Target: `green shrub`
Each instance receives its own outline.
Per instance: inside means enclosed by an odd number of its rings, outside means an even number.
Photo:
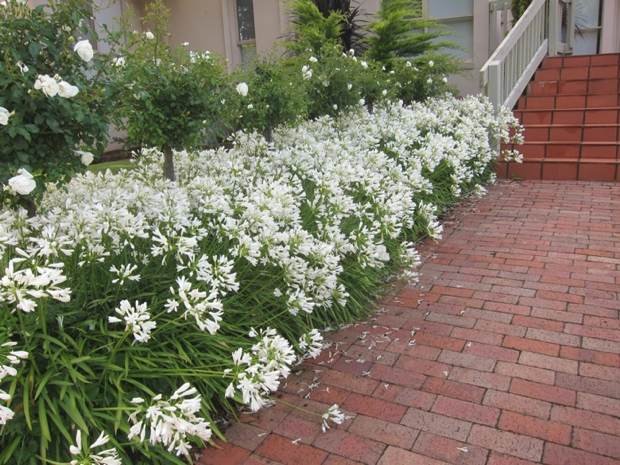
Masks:
[[[51,1],[47,7],[31,8],[21,1],[10,0],[0,7],[0,115],[9,116],[7,121],[0,121],[0,186],[20,168],[32,172],[40,187],[44,182],[64,179],[83,167],[73,150],[82,149],[101,152],[105,146],[110,103],[105,90],[106,58],[96,53],[93,58],[90,42],[80,42],[79,49],[84,59],[74,49],[79,41],[92,40],[94,44],[98,38],[89,26],[92,13],[89,1],[83,0]]]
[[[265,60],[257,62],[248,72],[243,72],[233,75],[233,81],[246,83],[248,87],[248,92],[245,96],[235,93],[235,105],[239,107],[239,113],[240,117],[237,121],[237,129],[250,130],[256,130],[270,140],[273,129],[278,126],[294,124],[306,118],[308,111],[308,97],[306,85],[303,79],[301,70],[288,61],[274,61]]]

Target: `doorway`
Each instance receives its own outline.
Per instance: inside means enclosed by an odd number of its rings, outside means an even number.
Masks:
[[[601,5],[601,0],[574,0],[574,15],[575,21],[574,42],[573,55],[595,54],[599,53],[600,47],[602,10]]]

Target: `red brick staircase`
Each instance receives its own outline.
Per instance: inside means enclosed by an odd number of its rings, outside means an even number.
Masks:
[[[604,181],[620,181],[620,54],[604,54],[590,56],[546,57],[523,95],[519,100],[514,112],[525,127],[525,143],[516,147],[524,156],[524,164],[508,163],[499,163],[498,174],[502,177],[526,179]]]

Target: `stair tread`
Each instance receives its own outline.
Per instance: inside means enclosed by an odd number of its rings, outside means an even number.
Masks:
[[[523,162],[533,162],[556,163],[575,163],[582,164],[584,163],[601,164],[620,165],[620,160],[607,158],[567,158],[549,157],[545,158],[539,157],[526,157]]]
[[[546,111],[544,112],[553,111],[598,111],[602,110],[609,111],[620,110],[620,106],[612,106],[608,107],[586,107],[564,108],[514,108],[512,112],[537,112]]]
[[[620,145],[620,141],[616,140],[611,141],[541,141],[529,141],[525,140],[522,144],[511,144],[516,146],[525,145],[539,145],[543,144],[552,145],[576,145],[597,146]]]
[[[587,123],[583,124],[553,123],[548,124],[522,124],[526,128],[566,128],[575,127],[582,128],[580,127],[589,128],[599,128],[616,127],[620,127],[620,123]]]

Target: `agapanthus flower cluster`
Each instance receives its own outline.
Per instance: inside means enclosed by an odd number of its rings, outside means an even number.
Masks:
[[[133,306],[128,300],[122,300],[119,305],[115,310],[116,316],[108,316],[108,322],[112,324],[121,323],[125,323],[125,330],[132,332],[136,342],[145,343],[150,340],[152,331],[156,328],[157,324],[152,318],[146,303],[140,303],[137,300]]]
[[[113,447],[96,451],[95,450],[107,445],[110,440],[108,435],[102,431],[94,442],[88,446],[82,442],[82,433],[80,429],[76,432],[75,445],[70,445],[70,453],[72,457],[69,465],[123,465],[117,450]]]
[[[299,348],[302,352],[302,359],[311,358],[316,358],[321,352],[325,344],[324,339],[321,333],[317,329],[313,329],[300,337],[299,342]]]
[[[179,388],[167,400],[159,393],[148,402],[141,398],[135,398],[131,401],[137,409],[129,415],[129,421],[131,425],[128,436],[130,440],[137,439],[143,442],[147,441],[153,445],[161,445],[168,451],[180,456],[188,457],[192,448],[191,441],[197,438],[205,442],[211,438],[212,432],[209,423],[199,415],[202,407],[202,398],[195,388],[186,382]]]
[[[294,351],[290,343],[272,328],[261,330],[250,330],[249,337],[258,339],[249,352],[244,352],[241,348],[232,353],[232,358],[235,368],[227,369],[226,374],[231,375],[234,379],[229,385],[226,391],[226,396],[232,398],[238,398],[241,403],[248,406],[252,412],[256,412],[269,403],[268,395],[278,389],[281,379],[288,377],[292,365],[296,358]]]
[[[0,387],[6,378],[17,376],[17,368],[23,360],[27,359],[29,354],[27,352],[15,349],[17,343],[12,341],[6,341],[0,345]],[[4,425],[13,418],[14,414],[13,410],[2,404],[10,402],[11,396],[6,392],[0,388],[0,426]]]

